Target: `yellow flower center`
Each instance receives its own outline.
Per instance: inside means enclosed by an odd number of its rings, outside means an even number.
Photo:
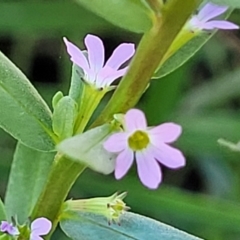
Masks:
[[[150,141],[148,136],[147,133],[146,133],[142,131],[136,131],[135,133],[128,138],[128,143],[131,149],[135,151],[141,150],[147,147]]]

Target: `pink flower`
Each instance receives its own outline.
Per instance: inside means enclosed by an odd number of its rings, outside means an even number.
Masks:
[[[16,236],[19,235],[19,231],[17,227],[13,226],[13,224],[6,221],[1,221],[0,230],[1,232],[6,233],[12,236]]]
[[[148,128],[145,116],[142,111],[136,109],[132,109],[125,113],[123,127],[125,132],[115,133],[109,137],[104,144],[105,149],[110,152],[117,153],[115,171],[116,180],[122,178],[127,172],[133,163],[134,156],[136,160],[138,173],[140,179],[143,184],[149,188],[154,189],[158,187],[162,179],[161,169],[158,162],[168,167],[173,169],[181,167],[185,165],[185,159],[180,151],[168,145],[168,144],[173,142],[181,135],[181,126],[173,123],[165,123],[155,127]]]
[[[112,82],[118,78],[123,76],[127,72],[128,67],[123,68],[119,69],[122,65],[124,63],[132,57],[135,51],[134,44],[124,43],[118,46],[114,51],[112,55],[104,65],[105,58],[104,47],[102,40],[99,37],[89,34],[85,38],[85,43],[87,50],[87,54],[85,54],[76,46],[65,38],[63,38],[66,45],[68,54],[71,56],[71,61],[82,69],[84,73],[84,80],[89,83],[94,85],[98,88],[105,88],[110,86]]]
[[[39,236],[44,235],[45,235],[49,233],[52,227],[52,223],[47,219],[42,217],[43,218],[38,218],[34,220],[31,224],[31,229],[30,240],[43,240],[43,238]]]
[[[222,20],[210,20],[222,14],[227,11],[228,7],[226,6],[221,6],[210,3],[207,3],[199,12],[199,13],[191,18],[187,26],[193,31],[200,30],[204,30],[223,29],[239,29],[239,26],[235,24],[228,21]]]

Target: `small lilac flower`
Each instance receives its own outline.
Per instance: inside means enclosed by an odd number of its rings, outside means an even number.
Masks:
[[[1,232],[6,233],[12,236],[16,236],[19,235],[19,231],[17,227],[13,226],[13,224],[6,221],[1,221],[0,230]]]
[[[134,44],[128,43],[124,43],[118,46],[114,51],[112,55],[104,65],[105,58],[104,47],[102,40],[99,37],[89,34],[85,38],[85,43],[87,50],[87,56],[76,46],[72,43],[67,40],[67,38],[63,38],[66,45],[68,54],[71,56],[71,61],[77,65],[83,70],[84,74],[84,80],[89,83],[94,85],[98,88],[105,88],[110,86],[113,81],[120,77],[124,75],[128,69],[128,67],[123,68],[119,69],[124,63],[132,57],[135,51]]]
[[[198,14],[193,16],[190,20],[187,26],[193,31],[200,30],[205,30],[224,29],[239,29],[239,26],[231,22],[224,20],[211,20],[214,18],[222,14],[227,11],[228,7],[226,6],[222,6],[216,5],[212,3],[207,3],[199,12]]]
[[[104,146],[105,149],[110,152],[117,153],[115,171],[116,180],[122,178],[127,172],[133,163],[134,156],[136,160],[138,173],[140,179],[143,184],[149,188],[154,189],[158,187],[162,179],[161,169],[158,163],[159,162],[167,167],[174,169],[185,165],[185,159],[180,151],[168,145],[168,144],[173,142],[181,135],[181,126],[174,123],[165,123],[155,127],[148,128],[145,116],[142,111],[135,109],[131,109],[124,115],[123,125],[124,131],[112,135],[105,141]]]
[[[49,233],[52,227],[52,223],[47,219],[42,217],[43,218],[38,218],[34,220],[31,224],[31,227],[30,240],[43,240],[43,238],[39,236],[44,235],[45,235]]]

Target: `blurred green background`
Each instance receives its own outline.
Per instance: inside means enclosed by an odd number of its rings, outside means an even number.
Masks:
[[[224,138],[237,143],[240,139],[240,31],[223,31],[218,33],[189,61],[176,71],[161,79],[154,80],[140,102],[138,107],[145,111],[150,125],[154,125],[166,121],[173,121],[183,125],[183,134],[175,146],[182,150],[187,158],[187,167],[176,171],[164,169],[164,182],[157,191],[149,190],[142,186],[138,179],[135,168],[122,180],[116,181],[113,176],[103,176],[87,169],[74,186],[69,197],[80,198],[99,196],[107,196],[116,191],[128,191],[127,203],[133,211],[156,219],[206,239],[217,240],[236,240],[240,238],[240,154],[231,152],[218,144],[217,139]],[[71,65],[62,40],[63,35],[81,47],[84,47],[82,40],[88,32],[102,37],[106,47],[106,55],[109,56],[114,48],[121,42],[138,42],[141,35],[125,31],[108,23],[85,9],[73,1],[61,0],[42,0],[26,1],[1,0],[0,5],[0,50],[6,54],[27,76],[49,104],[54,93],[58,90],[67,93],[69,85],[71,70]],[[16,141],[0,129],[0,197],[4,197]],[[240,12],[236,11],[230,18],[240,25]],[[55,234],[55,239],[67,239],[60,231]]]

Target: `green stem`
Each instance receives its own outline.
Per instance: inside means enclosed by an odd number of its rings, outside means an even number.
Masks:
[[[58,221],[58,217],[60,213],[61,207],[69,192],[72,186],[80,174],[86,167],[80,164],[68,159],[64,156],[57,154],[54,161],[52,169],[48,177],[48,179],[44,189],[36,205],[35,206],[31,215],[32,219],[35,219],[39,217],[45,217],[49,219],[52,223],[52,227],[51,232],[46,238],[47,239],[51,236],[57,225]]]
[[[161,15],[161,9],[163,6],[163,1],[161,0],[146,0],[146,1],[150,7],[155,13],[155,14],[160,15]]]
[[[84,83],[85,85],[83,89],[80,106],[80,111],[78,115],[74,129],[74,135],[77,134],[82,133],[84,130],[92,115],[96,109],[99,104],[101,100],[104,96],[106,94],[107,90],[103,89],[98,89],[93,85],[89,85],[91,84]]]
[[[94,127],[110,120],[114,113],[125,112],[136,105],[149,83],[155,71],[158,67],[176,37],[194,10],[195,10],[202,0],[185,0],[184,2],[181,0],[171,0],[166,4],[162,10],[162,16],[155,15],[155,18],[153,26],[143,37],[139,45],[128,72],[123,78],[108,104],[101,114],[93,124]]]

